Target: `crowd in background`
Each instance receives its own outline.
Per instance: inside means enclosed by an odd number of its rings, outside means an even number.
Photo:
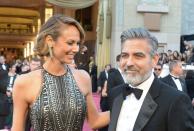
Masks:
[[[4,107],[7,109],[0,109],[0,128],[5,127],[10,128],[12,123],[13,104],[12,99],[12,89],[14,82],[15,78],[19,75],[24,74],[36,69],[40,68],[41,62],[40,58],[32,58],[29,62],[27,59],[21,60],[19,59],[9,64],[6,64],[6,60],[4,56],[0,56],[0,82],[1,80],[0,94],[6,94],[7,98],[7,103]],[[82,63],[81,59],[74,61],[71,66],[74,68],[83,69],[89,73],[91,77],[92,87],[92,91],[101,94],[101,99],[100,103],[102,111],[109,110],[109,106],[107,103],[108,91],[110,90],[110,86],[115,86],[124,83],[124,78],[122,75],[122,67],[120,67],[120,55],[116,57],[117,64],[115,68],[111,68],[110,64],[105,65],[105,69],[97,75],[97,65],[95,64],[95,60],[92,55],[87,62]],[[180,77],[184,79],[187,89],[187,93],[190,97],[194,105],[194,68],[188,69],[185,66],[194,64],[194,50],[191,44],[187,44],[185,47],[186,51],[182,53],[177,51],[168,50],[167,52],[159,53],[160,58],[156,66],[153,70],[156,76],[162,79],[169,75],[171,73],[169,65],[175,61],[181,62],[181,68],[184,70]],[[6,90],[3,89],[6,84],[2,82],[7,80]],[[100,129],[100,131],[106,131],[108,127],[104,127],[106,128]],[[88,49],[83,48],[84,51],[80,54],[84,55],[84,52]],[[1,95],[1,98],[6,97]],[[121,76],[118,75],[120,71]],[[84,56],[83,59],[85,61]]]
[[[0,56],[0,129],[3,129],[4,127],[8,129],[10,129],[12,125],[13,106],[12,93],[14,82],[17,76],[20,75],[24,74],[37,69],[40,68],[41,62],[42,61],[38,58],[37,57],[33,58],[29,61],[26,59],[22,60],[18,59],[14,61],[11,63],[6,63],[6,59],[4,56]]]

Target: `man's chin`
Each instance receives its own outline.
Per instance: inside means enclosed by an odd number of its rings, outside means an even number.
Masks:
[[[137,85],[142,82],[135,80],[133,80],[128,78],[127,83],[133,86]]]

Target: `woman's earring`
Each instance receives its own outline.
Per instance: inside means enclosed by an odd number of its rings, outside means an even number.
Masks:
[[[48,46],[49,50],[49,54],[52,59],[53,55],[52,47]]]

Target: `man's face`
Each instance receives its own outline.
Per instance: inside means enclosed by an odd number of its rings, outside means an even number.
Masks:
[[[175,66],[173,70],[174,70],[174,73],[178,76],[182,76],[183,75],[183,71],[181,62],[178,62],[176,66]]]
[[[160,74],[162,69],[161,65],[156,65],[154,68],[154,72],[158,77]]]
[[[30,64],[30,68],[32,72],[34,70],[41,66],[41,62],[39,61],[34,61],[32,60]]]
[[[133,39],[131,40],[127,40],[123,43],[121,55],[121,61],[122,65],[124,68],[124,76],[126,77],[127,83],[133,85],[131,86],[136,86],[140,84],[150,77],[152,70],[152,69],[156,64],[158,60],[158,55],[155,55],[151,57],[150,52],[150,48],[151,48],[147,40],[145,39]]]
[[[0,63],[3,64],[5,63],[5,58],[2,56],[0,56]]]
[[[105,68],[106,71],[109,71],[111,67],[110,65],[107,65]]]
[[[168,55],[171,55],[172,53],[172,51],[170,50],[168,50]]]

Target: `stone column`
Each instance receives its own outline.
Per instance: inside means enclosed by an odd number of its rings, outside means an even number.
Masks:
[[[120,35],[123,30],[124,22],[124,0],[113,0],[112,3],[112,29],[111,46],[111,63],[114,67],[116,64],[116,57],[121,51]]]

